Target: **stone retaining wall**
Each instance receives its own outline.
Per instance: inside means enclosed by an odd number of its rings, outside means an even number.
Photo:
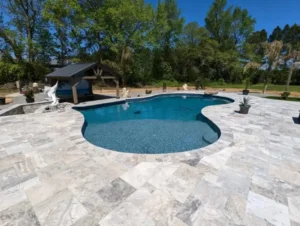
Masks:
[[[47,105],[52,102],[45,101],[44,102],[40,102],[36,103],[26,104],[14,105],[8,108],[1,111],[0,112],[0,117],[3,116],[15,115],[22,114],[26,114],[33,113],[39,108],[43,105],[47,106]]]

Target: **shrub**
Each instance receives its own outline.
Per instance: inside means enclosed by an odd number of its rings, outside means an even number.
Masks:
[[[5,63],[7,62],[0,61],[0,84],[3,84],[11,82],[14,82],[19,79],[18,78],[23,72],[22,73],[22,68],[20,65],[9,63]]]
[[[34,98],[34,93],[33,89],[32,89],[27,86],[25,86],[23,91],[23,95],[27,98],[32,99],[30,98]]]
[[[44,76],[50,72],[50,70],[47,66],[42,63],[37,62],[31,63],[26,62],[28,63],[17,64],[0,61],[0,84],[6,84],[4,83],[14,82],[18,80],[22,80],[27,82],[27,83],[31,81],[31,82],[42,81],[44,80]]]
[[[218,79],[217,83],[219,83],[217,84],[222,86],[226,84],[225,80],[223,78],[219,78],[221,79]]]
[[[281,94],[281,98],[285,100],[287,100],[291,93],[289,92],[284,92]]]
[[[157,81],[152,83],[152,86],[157,87],[163,87],[165,83],[167,87],[178,87],[179,85],[178,81],[174,80],[160,80],[162,81]]]
[[[211,81],[207,78],[200,77],[196,79],[195,84],[199,86],[200,86],[201,89],[205,89],[209,84],[210,82]]]
[[[195,80],[195,86],[196,90],[199,90],[201,87],[201,79],[199,78]]]

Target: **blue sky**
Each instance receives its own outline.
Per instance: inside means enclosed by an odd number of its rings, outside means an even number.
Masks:
[[[250,14],[256,19],[256,30],[266,29],[268,31],[269,35],[277,25],[281,26],[282,28],[287,24],[291,25],[296,23],[300,25],[300,0],[228,0],[228,5],[236,5],[247,9]],[[204,24],[204,19],[209,8],[214,0],[177,0],[180,9],[187,22],[197,21],[202,27]],[[157,0],[147,0],[145,1],[150,2],[157,6]]]

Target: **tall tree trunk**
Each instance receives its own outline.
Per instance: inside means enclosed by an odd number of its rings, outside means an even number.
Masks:
[[[126,46],[124,46],[122,50],[121,58],[121,62],[122,76],[122,84],[124,88],[126,86],[125,77],[126,70],[125,69],[125,61],[124,57],[125,57]]]
[[[98,63],[102,63],[102,52],[100,48],[99,47],[98,56]]]
[[[289,90],[289,88],[293,72],[295,67],[294,68],[294,63],[293,63],[289,71],[287,79],[285,91],[288,92]]]
[[[28,60],[29,62],[33,62],[33,43],[30,29],[28,29],[29,34],[28,35],[27,39],[28,51]]]
[[[98,54],[98,63],[102,63],[102,48],[101,50],[102,44],[101,31],[97,33],[98,43],[99,47]]]
[[[268,79],[267,79],[264,84],[263,94],[265,94],[267,90],[268,84],[269,83]]]
[[[263,94],[265,94],[266,93],[269,82],[270,73],[272,72],[272,67],[273,63],[268,63],[270,64],[268,70],[268,72],[265,76],[264,83]]]

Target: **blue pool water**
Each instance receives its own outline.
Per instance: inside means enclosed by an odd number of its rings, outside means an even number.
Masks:
[[[127,102],[121,102],[115,105],[97,106],[86,108],[76,108],[84,115],[85,121],[83,132],[84,137],[91,143],[100,147],[121,152],[151,154],[155,154],[181,152],[200,148],[211,144],[217,141],[220,135],[220,131],[216,125],[202,115],[201,110],[206,106],[232,103],[231,99],[216,97],[206,97],[202,95],[182,94],[169,94],[149,98],[128,100]]]

